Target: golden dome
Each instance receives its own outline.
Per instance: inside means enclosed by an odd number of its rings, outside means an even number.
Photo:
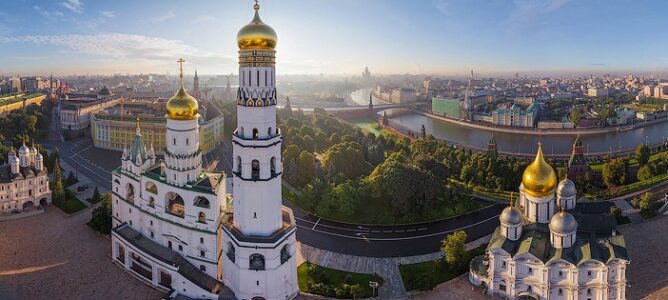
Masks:
[[[524,192],[531,196],[540,197],[546,196],[554,192],[557,185],[557,177],[554,169],[544,160],[541,143],[538,143],[538,150],[534,160],[525,170],[522,177],[522,183],[524,188]]]
[[[256,0],[255,6],[254,4],[255,15],[252,21],[248,24],[241,28],[237,35],[237,42],[240,50],[271,50],[275,49],[277,42],[277,35],[273,28],[263,23],[259,16],[258,12],[260,7]]]
[[[176,94],[171,98],[168,101],[166,105],[166,112],[167,118],[174,120],[189,120],[198,119],[199,116],[198,111],[198,103],[196,99],[188,94],[185,90],[183,82],[183,74],[182,63],[185,62],[182,58],[178,61],[181,65],[180,74],[180,87]]]

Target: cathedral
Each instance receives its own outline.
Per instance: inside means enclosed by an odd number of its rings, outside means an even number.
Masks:
[[[35,147],[29,147],[23,144],[19,149],[17,154],[13,147],[8,154],[7,164],[0,166],[0,216],[5,215],[10,215],[38,208],[41,205],[46,205],[51,203],[51,191],[49,188],[49,180],[47,171],[44,165],[44,160],[42,154],[38,152]]]
[[[574,182],[566,178],[558,182],[556,171],[545,161],[540,143],[535,159],[524,171],[519,189],[519,198],[503,210],[499,218],[500,226],[496,228],[487,247],[485,255],[476,257],[470,263],[469,281],[474,285],[485,287],[487,294],[513,299],[585,299],[589,300],[624,299],[627,281],[625,274],[629,260],[624,238],[616,229],[616,221],[613,215],[588,214],[576,206],[577,191]]]
[[[275,51],[277,36],[274,30],[262,22],[259,16],[260,7],[256,2],[254,19],[238,32],[240,86],[237,92],[238,125],[232,137],[234,164],[232,175],[203,171],[198,129],[199,109],[198,99],[187,94],[183,82],[183,60],[178,60],[181,65],[179,90],[167,103],[166,114],[167,120],[166,143],[164,160],[159,161],[152,146],[143,145],[138,124],[133,145],[123,151],[121,167],[112,172],[112,261],[140,280],[166,293],[165,299],[237,299],[260,300],[293,299],[299,292],[297,281],[295,221],[291,210],[282,206],[281,185],[281,131],[276,127]]]

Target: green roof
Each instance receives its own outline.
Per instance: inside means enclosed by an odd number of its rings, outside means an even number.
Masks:
[[[529,253],[544,263],[560,260],[568,261],[576,266],[590,260],[594,260],[605,263],[615,259],[629,260],[628,254],[623,236],[617,233],[615,229],[610,227],[610,221],[601,221],[602,217],[595,215],[586,215],[576,214],[580,226],[577,233],[576,241],[572,247],[559,249],[552,247],[550,239],[550,232],[547,225],[535,223],[524,225],[521,238],[516,241],[510,240],[501,235],[499,226],[493,233],[488,246],[487,250],[502,249],[513,257],[524,254]],[[605,219],[615,217],[608,214]]]

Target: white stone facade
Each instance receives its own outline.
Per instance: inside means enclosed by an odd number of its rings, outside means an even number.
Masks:
[[[8,155],[8,163],[0,167],[0,214],[8,214],[17,213],[51,203],[51,191],[49,187],[49,182],[48,173],[44,165],[43,158],[36,148],[23,145],[19,150],[19,156],[13,148]]]

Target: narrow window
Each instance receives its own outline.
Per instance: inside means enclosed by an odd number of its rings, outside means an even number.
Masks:
[[[255,180],[258,180],[260,176],[260,172],[259,161],[257,160],[253,160],[252,163],[252,169],[251,178]]]
[[[173,145],[176,145],[176,138],[173,138]]]
[[[186,145],[189,145],[189,138],[186,138]]]

